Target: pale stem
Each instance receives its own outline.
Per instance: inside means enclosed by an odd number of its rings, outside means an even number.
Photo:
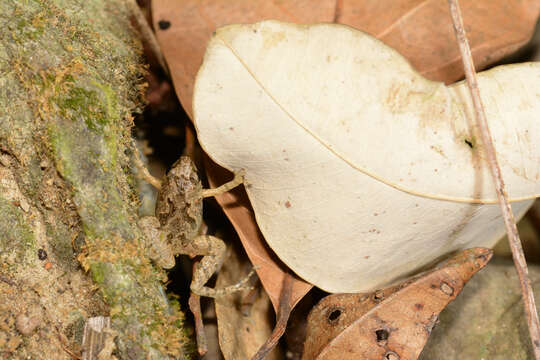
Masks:
[[[161,181],[157,178],[151,175],[147,168],[141,159],[139,151],[133,139],[132,140],[133,161],[138,171],[138,176],[153,186],[158,190],[162,189],[161,188]]]
[[[528,274],[527,266],[514,217],[506,191],[500,168],[498,164],[495,150],[480,95],[472,57],[464,28],[458,0],[448,0],[455,33],[461,54],[468,87],[471,94],[477,124],[480,130],[489,168],[493,178],[497,195],[501,209],[516,270],[518,274],[532,345],[536,360],[540,360],[540,325],[533,292]]]
[[[162,53],[158,42],[152,30],[140,8],[136,2],[136,0],[129,0],[127,3],[131,9],[134,19],[137,24],[142,37],[148,45],[149,49],[153,54],[161,67],[167,76],[170,77],[169,70],[167,66],[166,62]]]

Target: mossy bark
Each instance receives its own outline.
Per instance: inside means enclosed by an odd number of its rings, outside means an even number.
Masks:
[[[140,81],[143,67],[140,61],[140,45],[130,25],[128,8],[123,0],[1,0],[0,5],[0,151],[0,298],[0,357],[70,359],[69,351],[76,354],[80,351],[82,328],[88,316],[111,315],[117,348],[114,354],[120,358],[138,359],[155,358],[184,358],[186,343],[181,313],[168,304],[162,290],[163,272],[154,268],[144,254],[144,240],[136,224],[138,200],[129,157],[131,114],[141,102],[142,86]]]

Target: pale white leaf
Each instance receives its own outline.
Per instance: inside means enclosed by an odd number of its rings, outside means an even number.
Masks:
[[[200,144],[216,162],[231,170],[246,169],[246,188],[263,235],[277,255],[301,277],[329,292],[355,292],[371,290],[403,277],[451,251],[476,246],[492,246],[504,232],[493,184],[485,162],[465,83],[449,86],[424,79],[394,50],[366,34],[343,25],[327,24],[304,26],[267,21],[251,25],[233,25],[219,29],[211,40],[195,85],[193,111]],[[521,216],[540,191],[540,134],[537,117],[540,112],[540,63],[501,67],[479,74],[480,88],[502,171],[515,212]]]

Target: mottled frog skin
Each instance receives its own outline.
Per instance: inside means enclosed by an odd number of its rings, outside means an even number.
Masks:
[[[200,196],[202,186],[195,167],[193,163],[189,157],[183,156],[174,164],[162,183],[162,187],[158,195],[155,213],[162,229],[167,230],[167,242],[169,243],[174,254],[179,254],[189,241],[197,236],[202,222],[202,216],[203,202]]]
[[[148,256],[158,265],[167,269],[172,268],[175,264],[175,256],[180,254],[197,255],[205,255],[196,265],[190,289],[196,294],[201,296],[216,297],[247,288],[246,284],[252,273],[237,284],[220,289],[215,289],[204,286],[211,276],[221,268],[226,254],[226,247],[223,241],[216,237],[208,235],[199,235],[202,219],[203,202],[202,197],[202,186],[195,166],[189,157],[183,156],[173,165],[162,183],[156,204],[155,217],[148,216],[140,219],[139,225],[146,236],[148,243],[147,248]]]

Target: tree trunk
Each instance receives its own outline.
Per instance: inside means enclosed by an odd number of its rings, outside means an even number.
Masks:
[[[110,316],[116,348],[112,354],[123,359],[143,359],[184,358],[187,340],[178,308],[168,304],[162,289],[163,272],[153,267],[144,253],[144,240],[136,224],[138,203],[136,182],[131,171],[130,144],[131,113],[141,104],[144,87],[141,83],[140,45],[130,23],[125,0],[1,0],[0,6],[0,156],[0,357],[66,359],[81,353],[81,337],[86,319],[95,316]]]

